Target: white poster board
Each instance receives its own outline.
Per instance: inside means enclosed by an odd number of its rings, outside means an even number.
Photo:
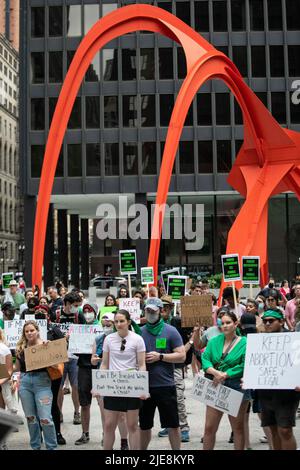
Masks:
[[[145,395],[148,396],[149,392],[149,383],[148,372],[132,370],[128,371],[118,371],[100,370],[92,369],[92,394],[95,395],[116,397],[114,396],[125,397],[134,397],[138,398]]]
[[[141,309],[140,308],[140,300],[137,298],[121,298],[123,299],[119,299],[119,310],[123,310],[123,309],[128,311],[130,315],[130,317],[135,323],[140,324]]]
[[[102,328],[100,328],[100,325],[83,325],[73,324],[69,326],[68,334],[70,334],[68,352],[74,354],[92,354],[92,347],[96,336],[102,333]]]
[[[234,417],[237,417],[243,397],[243,393],[237,391],[220,384],[216,386],[213,383],[213,381],[206,378],[202,375],[198,374],[194,379],[192,396],[194,399],[206,404],[222,412],[230,415]]]
[[[247,337],[247,343],[243,384],[244,389],[293,389],[300,384],[300,332],[287,333],[271,333],[249,334]]]
[[[26,320],[14,320],[10,321],[4,321],[4,327],[5,337],[9,348],[13,350],[15,349],[18,342],[21,337],[24,325],[26,322]],[[38,325],[40,329],[40,336],[43,341],[47,341],[47,320],[35,320]]]

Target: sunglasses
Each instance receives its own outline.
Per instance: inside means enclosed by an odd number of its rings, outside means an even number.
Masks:
[[[120,351],[124,351],[125,350],[126,340],[127,339],[123,339],[121,343]]]
[[[273,324],[274,321],[275,323],[276,319],[271,318],[269,319],[264,319],[262,320],[263,324]]]

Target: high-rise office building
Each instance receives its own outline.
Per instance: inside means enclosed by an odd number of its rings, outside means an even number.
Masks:
[[[19,31],[20,9],[20,0],[0,0],[0,33],[4,35],[12,44],[15,50],[18,51],[19,49]]]

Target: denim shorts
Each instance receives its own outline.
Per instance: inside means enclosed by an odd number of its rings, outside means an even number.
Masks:
[[[64,364],[64,372],[61,386],[63,386],[66,378],[67,376],[68,375],[71,386],[79,387],[78,386],[78,364],[77,366],[78,359],[73,358],[69,358],[69,361]]]

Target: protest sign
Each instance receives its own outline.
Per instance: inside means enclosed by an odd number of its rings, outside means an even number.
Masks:
[[[2,273],[2,289],[4,289],[4,290],[9,288],[9,285],[10,281],[14,280],[14,273],[12,272],[8,272],[10,273]]]
[[[167,291],[168,281],[168,276],[172,274],[173,275],[180,275],[180,268],[178,267],[176,268],[175,268],[164,271],[161,272],[161,277],[165,291]]]
[[[142,267],[141,270],[141,283],[142,285],[146,285],[153,284],[154,282],[154,272],[153,267]]]
[[[181,297],[181,327],[194,327],[198,322],[200,326],[213,326],[212,311],[212,296],[208,294],[206,295],[201,295],[187,296]]]
[[[48,342],[48,343],[35,346],[29,347],[24,350],[25,356],[26,371],[30,371],[47,367],[60,363],[68,362],[67,344],[65,338],[57,340]]]
[[[258,285],[260,282],[260,257],[258,256],[243,256],[242,259],[242,278],[244,283],[247,284],[254,284]]]
[[[120,250],[119,253],[120,271],[121,275],[126,275],[124,274],[130,275],[137,274],[137,265],[136,254],[136,250]]]
[[[210,380],[199,374],[194,378],[192,397],[197,400],[205,404],[222,412],[230,415],[234,417],[237,417],[244,394],[220,384],[216,386],[214,385],[212,380]]]
[[[106,307],[101,307],[100,312],[100,320],[102,320],[103,316],[107,313],[113,313],[117,311],[118,309],[118,307],[116,306],[110,306],[112,307],[108,306],[104,306]]]
[[[0,379],[3,379],[10,378],[10,374],[8,372],[5,364],[1,364],[0,362]]]
[[[245,389],[293,389],[299,385],[300,369],[300,332],[294,332],[292,333],[271,333],[249,334],[247,337],[247,343],[243,381]]]
[[[119,309],[121,310],[123,309],[128,311],[132,320],[139,324],[140,322],[141,311],[140,306],[140,300],[136,298],[121,298],[123,299],[119,299]]]
[[[222,255],[221,257],[222,263],[223,277],[225,282],[230,282],[234,281],[241,280],[240,270],[239,263],[239,255],[237,254],[231,254],[229,255]]]
[[[92,392],[94,395],[128,397],[138,397],[149,394],[149,385],[148,372],[144,371],[137,371],[135,370],[123,371],[97,370],[93,369],[92,372]]]
[[[13,320],[9,321],[5,321],[4,329],[6,340],[8,344],[10,349],[15,349],[18,342],[21,337],[24,325],[26,322],[26,320]],[[47,341],[47,320],[35,320],[39,327],[40,331],[40,336],[42,340]]]
[[[175,302],[179,302],[181,297],[185,296],[187,288],[187,277],[185,276],[178,276],[170,275],[172,276],[168,276],[167,295],[171,296],[174,303]]]
[[[92,347],[95,339],[97,335],[102,333],[102,327],[100,330],[100,325],[85,325],[71,324],[68,332],[70,336],[69,341],[69,345],[68,352],[74,354],[92,354]]]

